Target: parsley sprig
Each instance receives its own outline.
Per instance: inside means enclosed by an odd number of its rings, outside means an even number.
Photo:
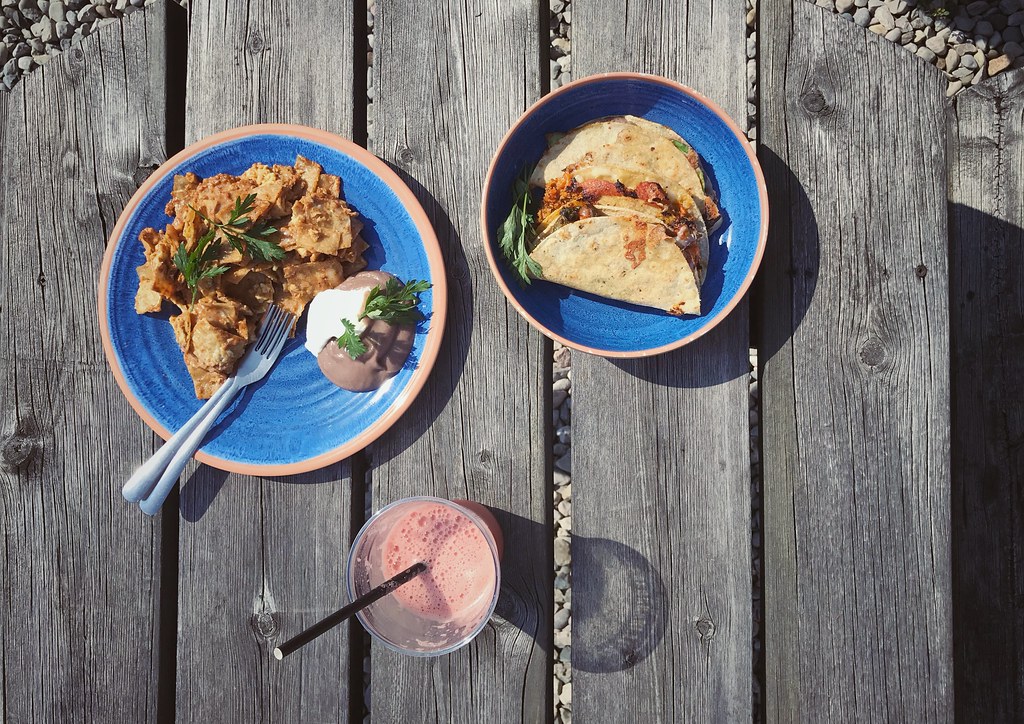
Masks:
[[[525,169],[513,183],[512,193],[513,207],[498,232],[499,247],[521,285],[531,284],[531,277],[539,278],[542,273],[540,265],[529,256],[529,246],[535,238],[534,217],[530,211],[529,170]]]
[[[343,347],[352,359],[356,359],[367,351],[367,347],[356,330],[354,324],[349,320],[344,317],[341,321],[345,329],[344,333],[337,340],[339,347]]]
[[[198,285],[201,280],[218,276],[225,273],[229,267],[221,265],[213,265],[219,253],[220,244],[215,242],[216,230],[212,228],[201,237],[191,251],[187,249],[184,243],[180,243],[173,257],[173,262],[180,272],[186,284],[192,293],[190,307],[194,306],[198,295]]]
[[[278,244],[267,237],[279,230],[269,224],[261,222],[252,223],[248,216],[255,208],[256,194],[251,193],[245,197],[236,197],[234,205],[228,220],[223,222],[212,219],[190,204],[190,208],[210,225],[212,229],[220,232],[232,247],[240,253],[247,251],[255,259],[270,261],[282,259],[286,254]]]
[[[419,294],[431,288],[432,284],[423,280],[413,280],[403,283],[394,278],[390,278],[383,287],[377,286],[370,290],[364,308],[357,320],[368,319],[378,320],[398,325],[412,325],[425,318],[418,306],[420,302]],[[336,339],[338,346],[345,349],[352,359],[356,359],[368,350],[351,320],[343,318],[344,333]]]

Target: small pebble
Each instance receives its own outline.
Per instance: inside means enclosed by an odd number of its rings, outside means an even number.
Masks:
[[[1016,42],[1008,42],[1003,46],[1004,53],[1012,59],[1016,59],[1024,54],[1024,48]]]
[[[887,31],[895,28],[895,20],[891,12],[884,4],[883,6],[878,8],[875,13],[875,20],[881,24],[885,29]]]
[[[925,43],[926,48],[936,55],[945,55],[947,51],[947,46],[945,41],[941,38],[936,36],[927,40]]]
[[[961,15],[954,20],[954,27],[959,30],[967,32],[974,29],[976,22],[974,18]]]
[[[932,51],[926,47],[921,47],[917,49],[916,54],[919,58],[921,58],[927,62],[934,62],[936,58],[936,54]]]
[[[989,61],[987,67],[989,76],[993,76],[1004,71],[1010,67],[1014,59],[1005,53]]]
[[[855,23],[862,27],[866,27],[870,24],[871,16],[870,12],[865,8],[862,7],[857,10],[854,16]]]
[[[970,71],[977,70],[979,66],[977,61],[973,55],[969,54],[963,54],[960,61],[961,68]]]
[[[986,0],[976,0],[966,6],[966,10],[969,15],[974,16],[979,15],[989,8],[989,2]]]
[[[554,561],[557,566],[566,566],[571,562],[570,545],[566,539],[560,538],[556,538],[554,542]]]
[[[554,626],[555,630],[559,630],[565,627],[569,619],[570,613],[569,609],[561,608],[554,614]]]
[[[957,80],[949,83],[946,92],[946,97],[951,97],[961,90],[963,88],[963,84],[961,80]]]
[[[945,60],[946,60],[946,68],[947,72],[951,72],[957,68],[959,64],[960,57],[955,49],[950,49],[947,53]]]
[[[896,43],[900,41],[902,35],[902,31],[898,28],[894,28],[885,34],[885,39],[891,42]]]
[[[837,0],[836,6],[836,10],[841,13],[852,12],[856,6],[854,0]]]

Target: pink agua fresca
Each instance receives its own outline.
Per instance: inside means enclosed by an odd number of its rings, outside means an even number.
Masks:
[[[354,544],[349,569],[351,595],[358,596],[420,561],[427,564],[428,570],[397,589],[394,593],[360,613],[359,618],[371,634],[395,650],[415,655],[436,655],[449,652],[471,640],[485,625],[496,603],[500,577],[500,560],[503,544],[501,530],[493,516],[484,506],[468,501],[453,501],[422,497],[399,501],[383,509],[366,524]]]

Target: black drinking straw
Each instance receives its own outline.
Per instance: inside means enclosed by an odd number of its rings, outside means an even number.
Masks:
[[[280,660],[349,618],[359,611],[387,595],[427,570],[427,565],[422,562],[418,562],[344,607],[326,617],[274,649],[274,657]]]

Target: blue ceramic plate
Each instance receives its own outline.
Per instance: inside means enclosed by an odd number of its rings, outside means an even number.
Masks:
[[[108,361],[124,394],[139,414],[164,439],[190,418],[200,406],[169,323],[170,310],[160,314],[137,315],[133,306],[139,282],[135,268],[145,262],[138,234],[146,227],[162,228],[172,220],[164,212],[174,175],[192,171],[203,178],[220,172],[240,174],[254,162],[292,164],[298,154],[320,163],[326,172],[341,177],[343,198],[364,219],[368,269],[383,269],[403,279],[428,279],[434,287],[420,297],[427,319],[419,326],[409,363],[378,391],[354,393],[339,389],[321,375],[315,358],[303,348],[305,319],[300,320],[296,337],[288,342],[272,372],[261,382],[246,389],[207,439],[196,459],[221,469],[260,475],[287,475],[317,469],[348,456],[370,443],[392,424],[409,405],[422,386],[435,360],[443,329],[446,305],[446,285],[440,247],[426,215],[409,189],[388,166],[361,147],[330,133],[294,125],[257,125],[227,131],[190,146],[161,166],[134,195],[118,222],[109,241],[99,279],[99,311],[101,332]]]
[[[487,254],[496,279],[510,301],[531,324],[546,335],[576,349],[608,357],[636,357],[653,355],[682,346],[710,330],[738,303],[750,285],[762,257],[767,236],[768,208],[763,175],[750,145],[734,122],[713,102],[690,89],[663,78],[643,74],[615,73],[579,79],[553,92],[532,106],[507,134],[492,161],[483,192],[481,218]],[[566,132],[600,117],[626,114],[639,116],[675,129],[700,155],[721,207],[724,222],[711,237],[707,276],[701,289],[702,315],[677,318],[660,311],[598,297],[546,281],[536,281],[523,289],[512,275],[498,247],[497,231],[511,208],[511,184],[526,166],[532,169],[546,150],[545,133]]]

